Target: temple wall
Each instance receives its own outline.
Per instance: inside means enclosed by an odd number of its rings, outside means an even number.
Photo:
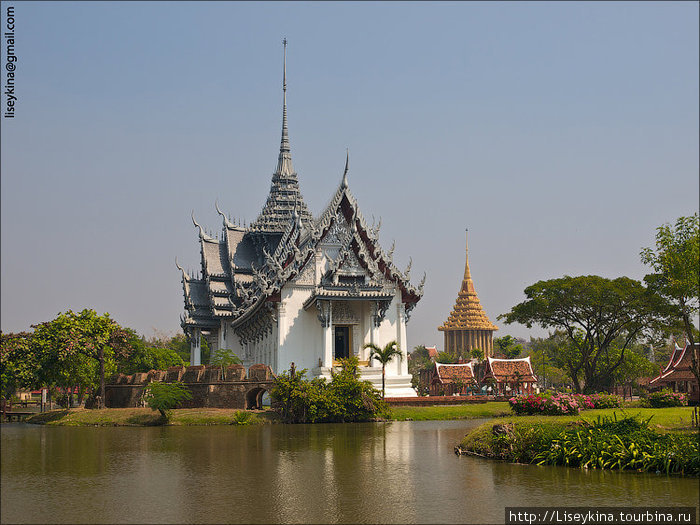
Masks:
[[[239,358],[243,359],[245,350],[238,337],[230,326],[230,320],[221,320],[221,327],[217,335],[218,345],[219,348],[225,348],[234,352]]]
[[[132,408],[142,406],[142,396],[147,385],[152,381],[162,380],[166,382],[180,381],[187,386],[193,396],[191,400],[183,402],[178,408],[234,408],[243,409],[250,408],[254,403],[253,399],[260,389],[268,390],[272,388],[274,377],[267,365],[256,364],[249,368],[247,376],[244,367],[240,365],[234,365],[224,370],[218,367],[192,366],[186,367],[172,367],[166,371],[153,371],[148,374],[135,374],[131,376],[120,374],[105,387],[105,403],[108,408]]]
[[[399,318],[403,315],[400,311],[404,308],[399,299],[401,291],[397,291],[395,296],[386,312],[385,317],[375,332],[376,336],[375,344],[382,348],[388,343],[393,340],[397,341],[403,356],[401,360],[394,359],[387,365],[386,372],[386,377],[407,375],[407,365],[408,361],[407,356],[407,343],[406,338],[405,321]],[[405,372],[402,370],[406,368]]]
[[[273,323],[272,330],[268,332],[257,341],[251,341],[247,343],[241,355],[244,365],[250,366],[254,363],[262,363],[270,366],[274,373],[276,373],[277,363],[277,352],[276,352],[278,337],[278,323]]]
[[[309,286],[288,285],[283,288],[281,295],[282,300],[279,318],[279,349],[278,368],[274,373],[279,373],[289,369],[290,363],[294,362],[297,369],[305,368],[310,371],[318,366],[319,359],[323,359],[323,328],[317,316],[318,312],[315,306],[307,311],[303,310],[303,304],[311,295],[313,288]]]

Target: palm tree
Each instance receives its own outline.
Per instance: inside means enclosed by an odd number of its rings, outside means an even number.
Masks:
[[[385,398],[385,367],[394,357],[398,356],[399,360],[402,360],[402,354],[398,344],[395,340],[386,344],[383,349],[373,343],[366,343],[363,348],[371,348],[369,360],[375,359],[382,364],[382,398]]]

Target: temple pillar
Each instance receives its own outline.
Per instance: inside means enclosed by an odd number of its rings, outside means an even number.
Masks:
[[[280,348],[286,337],[287,321],[285,304],[282,300],[277,307],[277,320],[276,347],[273,356],[273,369],[274,373],[278,373]]]
[[[408,361],[406,344],[407,344],[405,313],[405,304],[399,301],[397,307],[397,342],[402,355],[402,359],[396,359],[396,370],[397,374],[403,376],[408,375]]]
[[[373,344],[377,344],[377,328],[379,312],[379,307],[377,302],[373,302],[371,306],[370,325],[370,332],[369,330],[370,341],[369,342]],[[372,368],[374,359],[369,359],[369,355],[371,354],[371,349],[366,349],[368,359],[368,366]]]
[[[226,343],[227,327],[226,328],[227,320],[221,320],[219,329],[218,334],[218,349],[227,349]]]
[[[201,329],[197,328],[193,328],[190,337],[190,364],[194,366],[201,365]]]
[[[323,331],[323,367],[333,367],[333,345],[334,341],[333,334],[332,313],[332,309],[330,301],[324,301],[327,305],[327,310],[324,321],[322,321]]]

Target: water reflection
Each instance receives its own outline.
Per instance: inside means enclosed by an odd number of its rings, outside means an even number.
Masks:
[[[465,523],[502,522],[504,506],[580,504],[610,506],[639,502],[650,505],[696,505],[698,494],[697,481],[661,476],[513,465],[452,454],[453,445],[477,422],[447,421],[335,425],[276,425],[249,427],[87,428],[38,427],[22,425],[2,425],[2,522],[145,523],[204,523],[208,522],[279,523],[319,522],[330,523],[415,523],[458,522]]]

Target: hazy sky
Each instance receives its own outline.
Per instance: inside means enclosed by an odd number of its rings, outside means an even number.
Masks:
[[[524,299],[523,288],[541,279],[587,274],[641,279],[648,271],[639,261],[640,248],[653,245],[655,228],[698,209],[698,73],[698,2],[429,3],[57,2],[2,2],[3,30],[7,5],[15,5],[17,118],[2,118],[1,330],[20,331],[68,309],[93,308],[148,336],[155,330],[176,334],[184,302],[175,257],[187,268],[199,267],[198,237],[189,213],[212,232],[222,228],[213,204],[247,223],[255,219],[264,204],[277,159],[281,122],[282,38],[288,38],[288,107],[292,154],[304,198],[314,214],[322,210],[341,181],[346,147],[350,149],[349,185],[367,219],[382,217],[381,242],[386,249],[396,239],[395,263],[403,269],[411,256],[414,282],[427,272],[425,295],[412,314],[408,329],[409,345],[443,343],[438,329],[453,307],[464,268],[464,229],[469,228],[470,265],[480,301],[501,335],[542,335],[544,331],[504,325],[495,318]],[[5,44],[2,40],[2,86],[5,82]]]

